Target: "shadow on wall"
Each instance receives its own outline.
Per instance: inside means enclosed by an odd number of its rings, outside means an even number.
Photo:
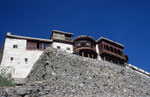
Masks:
[[[0,45],[0,64],[1,64],[3,53],[3,49],[4,47],[2,43]]]

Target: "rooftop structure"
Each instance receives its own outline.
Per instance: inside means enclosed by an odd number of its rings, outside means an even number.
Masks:
[[[3,66],[12,66],[15,70],[14,74],[13,72],[13,77],[16,78],[25,78],[30,71],[34,63],[35,63],[42,53],[47,47],[51,47],[55,48],[60,49],[68,53],[72,53],[80,56],[101,60],[113,62],[119,64],[124,64],[128,63],[128,59],[127,55],[125,55],[123,50],[124,48],[125,47],[121,44],[108,39],[102,37],[97,40],[97,41],[93,38],[90,36],[85,35],[81,36],[78,36],[73,39],[72,40],[73,34],[74,33],[62,32],[64,31],[53,30],[51,35],[49,39],[45,39],[29,37],[23,36],[13,35],[9,32],[7,33],[4,45],[3,56],[1,64]]]
[[[64,31],[53,30],[51,35],[50,38],[51,39],[56,42],[61,42],[68,43],[72,43],[72,41],[73,33],[63,32]]]
[[[98,39],[97,43],[99,51],[99,54],[103,60],[111,61],[118,64],[119,62],[119,64],[128,63],[128,56],[124,54],[123,48],[125,47],[123,45],[108,39],[104,38],[99,38],[101,39]]]
[[[76,37],[73,41],[73,50],[75,54],[82,56],[96,59],[97,58],[96,45],[96,41],[94,40],[95,39],[89,36],[80,36]]]

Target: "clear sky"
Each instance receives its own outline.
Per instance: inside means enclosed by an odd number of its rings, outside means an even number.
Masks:
[[[0,43],[3,43],[5,38],[6,32],[11,32],[12,34],[26,36],[44,38],[48,39],[53,29],[74,33],[74,37],[81,35],[89,35],[97,39],[100,37],[105,37],[125,45],[125,52],[129,57],[129,63],[150,72],[150,37],[150,0],[0,0]]]

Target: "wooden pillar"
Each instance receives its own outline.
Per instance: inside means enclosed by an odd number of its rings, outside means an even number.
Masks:
[[[111,62],[112,64],[112,59]]]
[[[84,57],[84,52],[82,52],[82,56]]]
[[[90,58],[90,54],[88,52],[88,58]]]
[[[93,54],[92,53],[92,58],[94,58]]]
[[[104,62],[106,60],[104,56]]]

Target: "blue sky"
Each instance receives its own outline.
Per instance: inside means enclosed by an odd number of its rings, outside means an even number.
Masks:
[[[74,37],[81,35],[89,35],[97,39],[100,37],[105,37],[125,45],[125,50],[124,48],[125,53],[129,56],[129,63],[130,63],[138,67],[150,72],[150,63],[149,59],[150,53],[149,49],[150,47],[150,38],[149,40],[150,34],[150,0],[0,0],[0,43],[3,43],[5,38],[6,32],[12,32],[12,34],[26,36],[44,38],[48,39],[53,29],[74,33]]]

